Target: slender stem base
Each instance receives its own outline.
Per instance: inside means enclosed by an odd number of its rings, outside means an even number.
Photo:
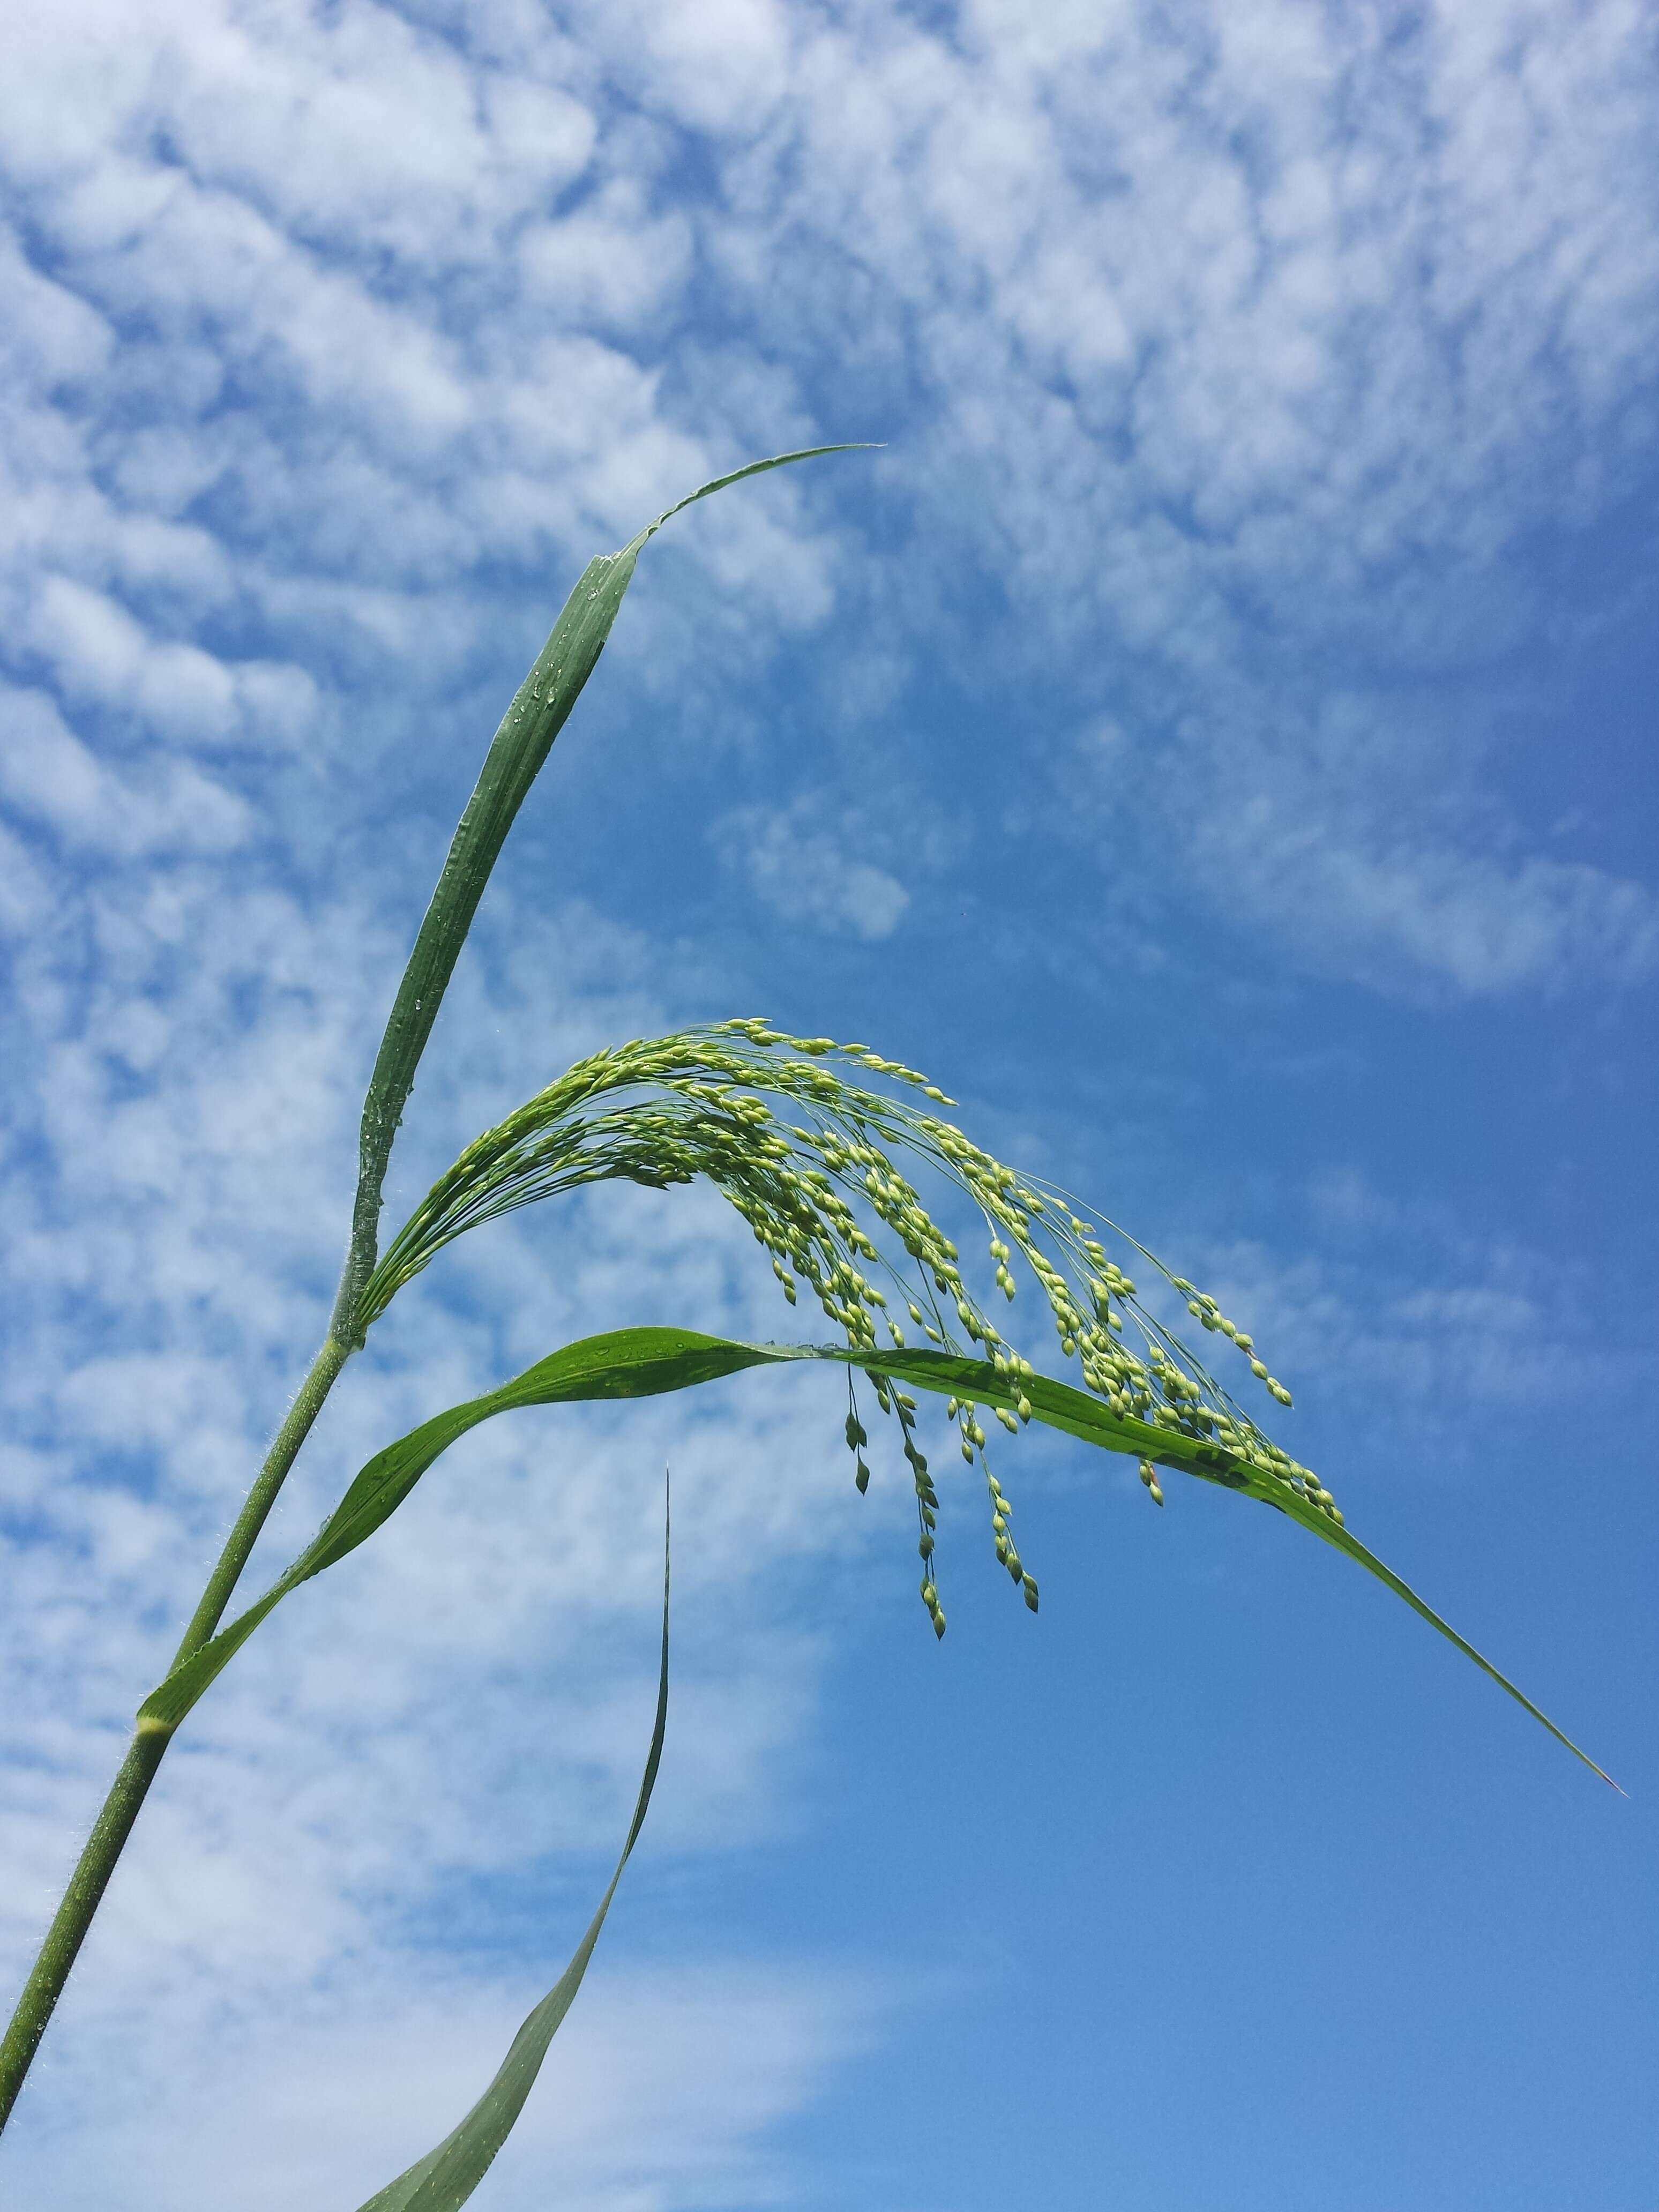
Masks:
[[[0,2045],[0,2130],[3,2129],[113,1870],[170,1741],[171,1730],[150,1728],[137,1732],[95,1822]],[[331,1334],[323,1344],[272,1445],[234,1524],[171,1664],[175,1668],[211,1639],[290,1467],[349,1353]]]
[[[157,1732],[133,1738],[115,1781],[97,1818],[0,2045],[0,2127],[9,2113],[114,1868],[167,1746],[168,1735]]]

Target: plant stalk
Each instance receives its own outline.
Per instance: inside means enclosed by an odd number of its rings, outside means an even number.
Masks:
[[[791,462],[854,447],[814,447],[749,465],[711,482],[666,510],[618,552],[589,562],[498,728],[459,825],[394,1000],[365,1098],[360,1133],[359,1174],[346,1260],[326,1338],[252,1487],[171,1664],[175,1668],[210,1640],[287,1474],[344,1362],[363,1343],[362,1292],[375,1267],[384,1178],[418,1066],[480,900],[514,820],[601,654],[644,544],[673,514],[726,485]],[[170,1728],[142,1723],[88,1839],[0,2047],[0,2130],[3,2130],[34,2053],[171,1736]]]
[[[0,2130],[3,2130],[94,1914],[171,1739],[172,1729],[140,1725],[98,1816],[0,2043]],[[289,1468],[349,1355],[331,1334],[318,1353],[244,1503],[168,1668],[170,1672],[210,1640]]]

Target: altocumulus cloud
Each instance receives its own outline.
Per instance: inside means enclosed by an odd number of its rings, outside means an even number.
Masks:
[[[744,875],[755,891],[787,921],[848,933],[871,943],[890,937],[909,902],[909,895],[898,878],[871,858],[872,830],[854,813],[840,820],[809,796],[786,810],[752,807],[736,810],[715,825],[715,846],[726,865]],[[875,842],[888,842],[876,831]]]
[[[764,501],[717,504],[702,519],[701,584],[665,558],[662,591],[629,610],[658,665],[629,696],[696,695],[693,624],[723,623],[738,671],[848,607],[898,688],[916,653],[947,651],[985,619],[1005,668],[1060,687],[1061,726],[1019,744],[1018,774],[1086,826],[1128,824],[1194,896],[1386,989],[1523,992],[1565,976],[1616,989],[1654,958],[1650,894],[1590,857],[1533,850],[1489,775],[1491,732],[1419,708],[1416,693],[1462,655],[1498,649],[1537,617],[1514,547],[1540,519],[1595,520],[1652,447],[1659,242],[1648,12],[1502,4],[1425,10],[969,5],[925,25],[895,5],[16,5],[1,71],[0,898],[14,941],[4,1236],[16,1279],[33,1286],[9,1328],[2,1636],[19,1725],[6,1844],[9,1956],[19,1958],[253,1448],[321,1325],[351,1146],[356,1057],[396,963],[426,862],[374,844],[373,775],[405,731],[474,743],[503,627],[526,656],[548,612],[548,578],[713,469],[815,434],[889,435],[873,480],[892,532],[854,564],[835,493],[779,479]],[[465,1499],[438,1492],[348,1591],[310,1593],[320,1649],[279,1630],[224,1688],[78,1980],[52,2102],[79,2122],[141,2012],[166,2024],[178,2070],[65,2138],[32,2139],[54,2203],[177,2203],[160,2151],[188,2112],[248,2112],[241,2151],[272,2201],[340,2173],[287,2165],[318,2068],[387,2112],[388,2148],[341,2139],[379,2179],[453,2075],[444,2021],[474,2058],[528,1991],[427,1931],[434,1880],[516,1876],[549,1847],[610,1841],[648,1705],[652,1474],[672,1444],[686,1502],[684,1588],[709,1589],[784,1561],[845,1577],[850,1595],[864,1541],[830,1512],[822,1459],[781,1495],[773,1476],[793,1402],[568,1425],[559,1515],[534,1510],[545,1468],[507,1437],[477,1440]],[[770,1327],[714,1209],[578,1211],[550,1279],[529,1226],[401,1330],[321,1439],[331,1477],[423,1413],[584,1327],[651,1315]],[[661,2060],[686,2014],[672,1979],[637,1977],[599,2014],[599,2053],[659,2054],[627,2171],[599,2125],[564,2147],[572,2203],[737,2202],[783,2177],[757,2162],[757,2141],[870,2032],[875,1984],[732,1979],[696,2027],[708,2075]],[[582,951],[556,988],[516,938],[553,927],[503,896],[451,1022],[444,1069],[423,1086],[409,1181],[579,1049],[678,1017],[702,980],[662,963],[604,915],[562,917]],[[820,764],[780,805],[731,811],[715,830],[740,878],[802,930],[878,940],[898,928],[971,833],[925,799],[900,848]],[[687,1635],[675,1754],[677,1809],[658,1832],[690,1855],[779,1819],[781,1749],[817,1694],[822,1656],[781,1602],[736,1663]],[[1400,1304],[1389,1357],[1486,1311]],[[965,567],[994,585],[993,617],[963,615],[943,578]],[[273,1551],[307,1528],[330,1484],[313,1474],[273,1531]],[[1327,1341],[1346,1292],[1322,1279],[1291,1284]],[[374,2019],[404,2018],[419,2057],[368,2039]],[[467,1725],[492,1682],[504,1700],[500,1735]]]
[[[1401,683],[1524,629],[1537,611],[1507,552],[1540,518],[1594,514],[1652,434],[1659,247],[1636,213],[1653,178],[1653,59],[1639,6],[1378,12],[962,9],[947,34],[886,7],[728,9],[415,9],[23,11],[11,37],[8,165],[32,247],[10,246],[19,276],[8,639],[61,681],[161,718],[174,738],[292,729],[316,666],[318,624],[356,631],[356,675],[453,676],[485,618],[467,564],[584,553],[704,466],[817,426],[898,435],[883,480],[912,523],[994,570],[1043,657],[1095,667],[1176,751],[1181,817],[1211,828],[1195,881],[1328,957],[1484,991],[1651,957],[1644,895],[1568,854],[1542,876],[1482,807],[1400,806]],[[830,542],[776,524],[784,504],[710,515],[717,578],[796,625],[828,606]],[[1310,724],[1334,664],[1370,676],[1334,795]],[[1472,729],[1442,732],[1429,782],[1481,776],[1490,746]],[[1306,858],[1288,910],[1267,893],[1289,842]],[[1502,958],[1470,951],[1484,929],[1510,941]]]

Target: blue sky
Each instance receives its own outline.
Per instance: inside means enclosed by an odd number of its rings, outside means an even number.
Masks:
[[[490,730],[583,562],[720,468],[833,437],[885,442],[724,493],[653,541],[599,670],[516,828],[429,1053],[393,1169],[395,1211],[474,1133],[594,1044],[736,1012],[872,1042],[943,1081],[981,1142],[1082,1192],[1251,1323],[1297,1397],[1279,1429],[1370,1541],[1620,1778],[1620,1802],[1387,1595],[1270,1515],[1171,1478],[1160,1516],[1123,1463],[1030,1435],[1002,1455],[1043,1612],[1010,1601],[968,1489],[945,1486],[945,1642],[922,1616],[896,1452],[859,1500],[822,1378],[755,1376],[619,1415],[523,1414],[458,1447],[381,1540],[283,1609],[191,1720],[146,1813],[4,2147],[20,2205],[356,2204],[457,2117],[577,1937],[622,1834],[650,1724],[659,1470],[677,1478],[677,1677],[662,1784],[588,1985],[481,2206],[646,2212],[866,2204],[943,2212],[1054,2200],[1170,2212],[1650,2211],[1655,2199],[1654,1128],[1659,82],[1650,12],[1618,2],[1395,8],[689,4],[21,4],[3,33],[0,915],[7,933],[1,1947],[20,1971],[258,1455],[324,1326],[343,1236],[361,1091],[400,964]],[[605,1191],[481,1232],[408,1291],[331,1402],[251,1572],[278,1565],[380,1443],[578,1334],[634,1320],[786,1333],[748,1237],[708,1193]]]

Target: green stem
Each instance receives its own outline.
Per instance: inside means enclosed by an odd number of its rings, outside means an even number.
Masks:
[[[0,2130],[4,2129],[40,2040],[171,1738],[172,1729],[140,1725],[99,1814],[0,2043]],[[286,1475],[349,1354],[332,1335],[324,1343],[276,1437],[229,1535],[171,1663],[175,1668],[210,1640]]]
[[[348,1348],[331,1334],[317,1354],[250,1490],[171,1663],[171,1672],[212,1638],[284,1480],[349,1355]]]
[[[388,1018],[364,1103],[352,1228],[329,1334],[250,1492],[173,1662],[174,1668],[210,1639],[288,1471],[344,1361],[363,1342],[362,1293],[376,1263],[383,1185],[397,1132],[428,1037],[493,866],[520,809],[600,655],[645,544],[674,514],[728,484],[791,462],[852,447],[824,446],[753,463],[711,482],[665,511],[619,551],[589,562],[497,731],[455,835]],[[171,1729],[142,1723],[90,1837],[0,2046],[0,2130],[3,2129],[36,2049],[170,1738]]]

